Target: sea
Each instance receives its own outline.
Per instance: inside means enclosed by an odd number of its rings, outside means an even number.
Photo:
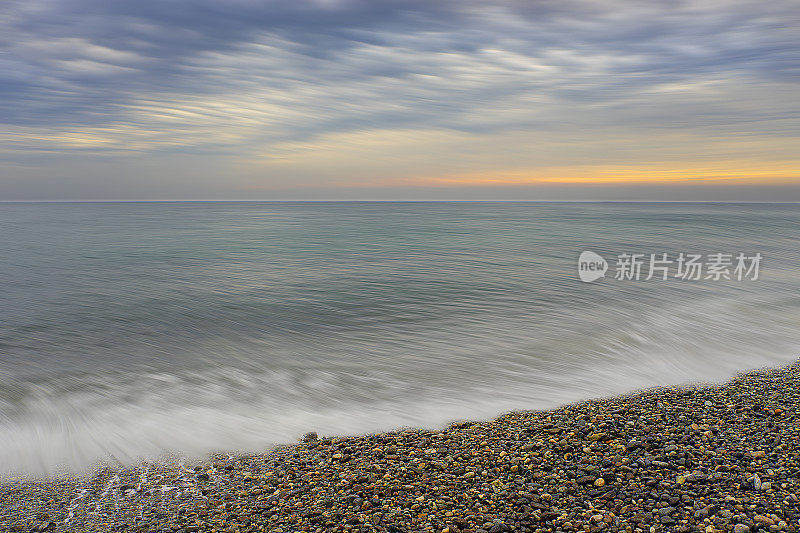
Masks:
[[[102,465],[116,466],[169,457],[201,458],[213,453],[260,453],[314,431],[322,435],[349,435],[409,428],[438,428],[455,421],[488,419],[512,410],[535,410],[657,386],[720,382],[748,369],[783,365],[797,360],[800,346],[800,206],[794,204],[712,203],[405,202],[67,202],[63,203],[0,203],[0,477],[47,477],[85,473]],[[579,259],[585,251],[600,258],[582,267],[598,279],[582,281]]]

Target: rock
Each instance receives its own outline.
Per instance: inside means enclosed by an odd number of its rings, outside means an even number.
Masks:
[[[751,531],[750,527],[745,524],[743,524],[739,523],[734,526],[734,533],[747,533]]]
[[[634,451],[642,447],[643,443],[635,439],[631,439],[626,446],[626,447],[628,451]]]
[[[800,432],[796,432],[800,410],[800,363],[786,369],[745,375],[708,393],[717,408],[697,413],[697,393],[687,389],[659,389],[621,398],[588,401],[545,412],[512,412],[492,421],[458,423],[439,431],[407,430],[353,437],[315,439],[310,443],[280,448],[271,454],[245,457],[218,456],[192,471],[170,464],[119,470],[119,480],[109,485],[113,472],[103,470],[93,478],[65,482],[69,488],[53,490],[49,484],[0,485],[0,531],[31,532],[50,519],[57,524],[56,530],[145,533],[280,531],[358,533],[366,531],[474,533],[538,531],[595,532],[672,532],[791,531],[797,528],[800,481]],[[750,409],[755,402],[769,405],[779,398],[784,414],[778,418],[765,409]],[[61,522],[71,501],[75,518],[68,524]],[[121,487],[136,487],[134,494],[121,493]],[[18,509],[30,514],[21,518]]]
[[[318,440],[318,436],[316,432],[307,432],[303,437],[302,441],[306,443],[313,442]]]
[[[761,524],[768,526],[774,525],[775,521],[768,517],[763,515],[755,515],[753,518],[754,521]]]

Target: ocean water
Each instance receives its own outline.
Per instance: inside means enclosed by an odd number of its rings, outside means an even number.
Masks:
[[[408,427],[438,427],[458,419],[484,419],[513,409],[536,409],[658,385],[724,380],[742,370],[794,361],[800,351],[800,207],[786,204],[529,203],[5,203],[0,210],[0,475],[53,475],[174,454],[199,456],[216,451],[263,451],[312,431],[341,435]],[[758,280],[614,279],[615,259],[620,253],[668,254],[762,253]],[[611,264],[605,279],[586,284],[578,279],[578,257],[584,249],[598,253]]]

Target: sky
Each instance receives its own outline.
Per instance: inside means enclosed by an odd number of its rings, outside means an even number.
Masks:
[[[0,200],[289,200],[645,200],[800,201],[800,4],[796,1],[680,1],[556,0],[552,1],[216,0],[3,0],[0,4]]]

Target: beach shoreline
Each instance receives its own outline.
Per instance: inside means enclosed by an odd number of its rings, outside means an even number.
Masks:
[[[102,469],[88,478],[63,478],[46,481],[7,481],[0,484],[0,531],[124,531],[157,532],[352,531],[496,533],[514,531],[798,531],[800,515],[800,434],[798,430],[800,361],[785,367],[745,373],[722,385],[653,389],[613,398],[586,401],[547,411],[516,411],[486,422],[461,422],[440,430],[406,430],[350,437],[314,437],[266,454],[238,456],[220,455],[196,464],[142,464],[132,468]]]

